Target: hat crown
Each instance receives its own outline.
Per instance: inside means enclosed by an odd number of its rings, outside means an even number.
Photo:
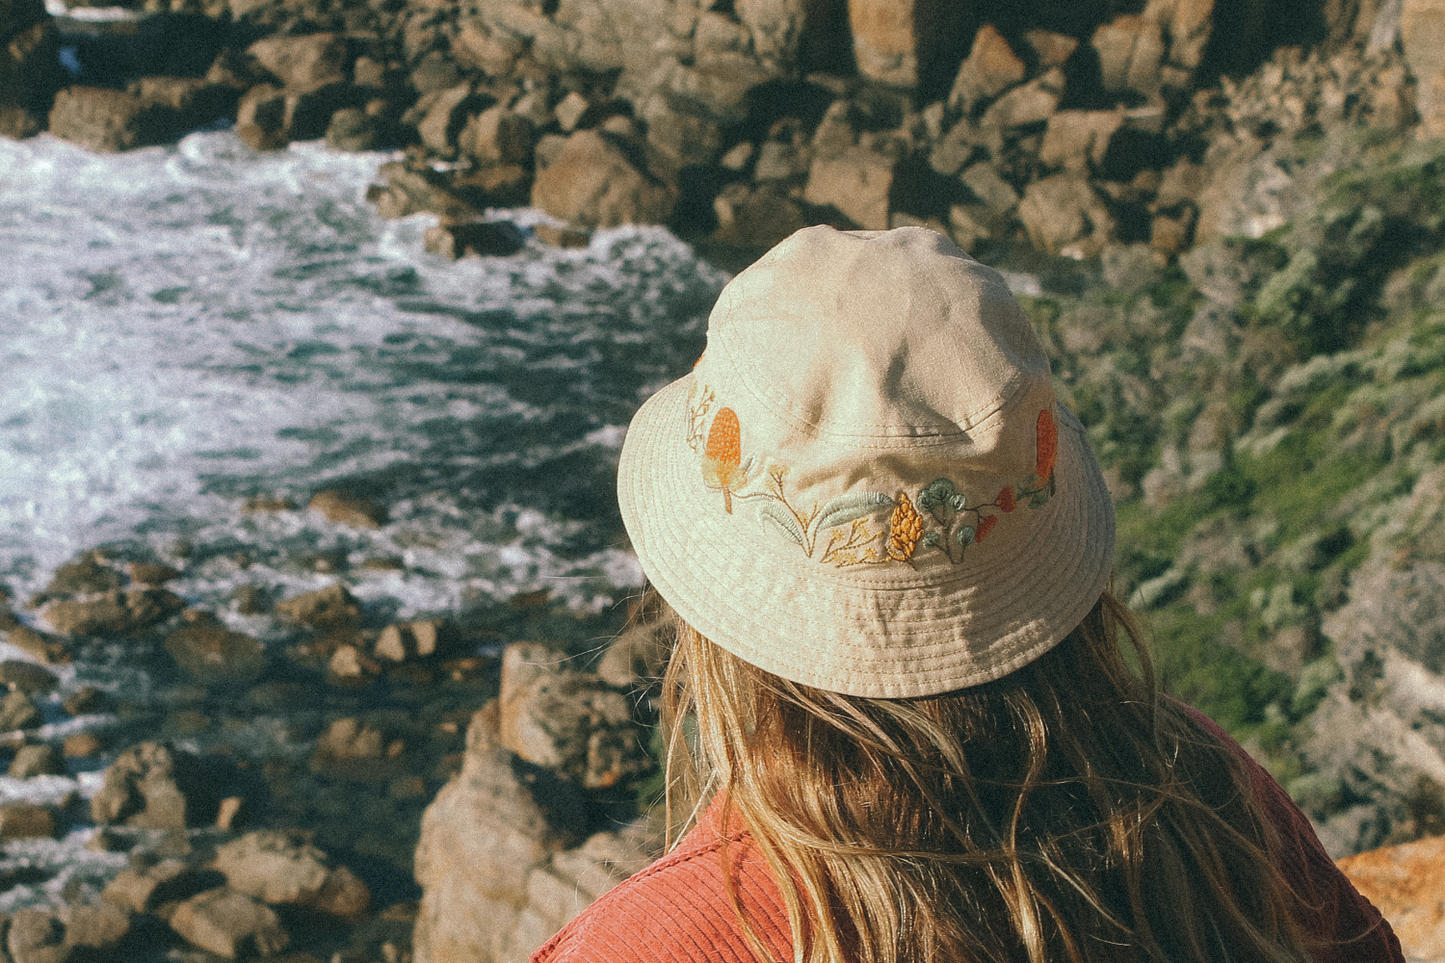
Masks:
[[[1011,402],[1050,389],[1048,362],[1027,319],[998,273],[969,258],[943,236],[924,229],[844,233],[818,228],[801,231],[732,281],[710,317],[708,347],[696,376],[741,403],[758,402],[796,430],[865,447],[902,438],[967,440],[960,436],[997,431],[995,416]]]

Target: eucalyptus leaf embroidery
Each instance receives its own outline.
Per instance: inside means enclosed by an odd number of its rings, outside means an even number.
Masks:
[[[698,451],[703,443],[706,417],[716,397],[710,387],[695,380],[689,394],[689,425],[687,442],[694,451]]]

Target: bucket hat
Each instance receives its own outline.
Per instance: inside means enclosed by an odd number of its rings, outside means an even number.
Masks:
[[[944,236],[922,228],[849,232],[814,226],[795,233],[727,284],[709,317],[706,349],[691,373],[660,390],[639,409],[627,433],[619,464],[619,499],[624,522],[647,578],[683,619],[716,644],[766,671],[809,686],[859,696],[894,698],[934,695],[994,680],[1037,658],[1072,630],[1098,600],[1113,570],[1114,520],[1111,500],[1079,421],[1055,398],[1048,362],[1027,318],[998,273],[968,257]]]

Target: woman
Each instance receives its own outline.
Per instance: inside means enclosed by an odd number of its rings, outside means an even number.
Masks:
[[[534,962],[795,960],[804,963],[902,963],[906,961],[1401,961],[1389,927],[1337,870],[1284,792],[1208,719],[1158,694],[1129,613],[1108,591],[1114,543],[1112,503],[1079,423],[1054,397],[1047,358],[1001,278],[926,229],[843,233],[821,226],[797,233],[728,284],[710,318],[707,349],[691,374],[654,395],[631,424],[618,473],[622,514],[650,582],[677,614],[677,645],[665,680],[671,793],[692,795],[707,811],[666,857],[603,897],[532,957]]]

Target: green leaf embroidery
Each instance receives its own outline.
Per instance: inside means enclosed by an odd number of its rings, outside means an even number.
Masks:
[[[1048,488],[1042,488],[1030,498],[1029,505],[1030,509],[1036,509],[1042,507],[1047,504],[1050,499],[1050,492]]]
[[[769,524],[763,524],[763,528],[772,530],[792,540],[800,547],[805,547],[804,534],[796,519],[785,509],[774,503],[767,502],[759,506],[757,514],[760,522]]]
[[[855,492],[839,496],[830,501],[823,509],[815,527],[816,531],[825,531],[834,527],[848,523],[894,505],[894,499],[886,494],[875,492]]]
[[[973,526],[962,526],[955,532],[955,538],[961,545],[966,547],[975,540],[976,531]]]
[[[930,511],[937,505],[953,497],[956,493],[955,487],[949,479],[943,478],[938,478],[923,488],[920,492],[917,499],[918,509],[925,511]]]

